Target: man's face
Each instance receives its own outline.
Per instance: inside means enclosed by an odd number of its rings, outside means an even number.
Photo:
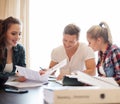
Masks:
[[[74,48],[78,42],[77,36],[75,35],[64,34],[63,37],[63,44],[66,50],[68,50]]]

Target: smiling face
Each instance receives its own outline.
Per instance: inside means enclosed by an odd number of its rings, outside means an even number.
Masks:
[[[22,29],[20,24],[11,24],[9,28],[6,33],[6,43],[7,47],[12,47],[16,46],[19,40],[20,40],[21,34]]]
[[[64,34],[63,37],[63,43],[66,50],[68,50],[72,49],[77,45],[78,41],[77,36],[75,35]]]

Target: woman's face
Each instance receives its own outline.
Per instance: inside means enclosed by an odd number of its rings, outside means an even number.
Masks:
[[[7,47],[12,47],[16,46],[21,37],[21,32],[22,30],[21,25],[17,24],[11,24],[7,31],[6,36],[6,43]]]
[[[68,50],[72,49],[77,45],[78,41],[77,36],[75,35],[64,34],[63,37],[63,43],[66,50]]]
[[[100,39],[98,38],[99,39],[94,39],[90,37],[87,35],[87,40],[90,47],[95,51],[99,51],[100,49]]]

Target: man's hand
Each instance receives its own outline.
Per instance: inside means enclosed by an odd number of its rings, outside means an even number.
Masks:
[[[39,71],[40,75],[42,75],[46,73],[47,69],[43,69]]]

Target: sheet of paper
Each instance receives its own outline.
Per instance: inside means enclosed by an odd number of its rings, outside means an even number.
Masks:
[[[49,75],[51,74],[55,71],[59,69],[67,64],[67,59],[65,59],[59,63],[51,68],[45,73]]]
[[[28,79],[42,82],[48,82],[48,79],[50,75],[51,74],[58,69],[59,69],[65,65],[66,65],[67,61],[67,59],[65,59],[53,67],[48,70],[45,74],[41,75],[40,75],[39,71],[35,71],[24,67],[18,66],[16,66],[16,70],[18,70],[19,74],[22,76],[24,76]]]
[[[39,71],[35,71],[24,67],[18,66],[16,66],[16,70],[18,70],[19,74],[22,76],[24,76],[28,79],[42,82],[48,82],[48,77],[50,77],[46,74],[40,75]]]
[[[78,81],[82,81],[81,82],[89,84],[94,86],[103,87],[120,87],[116,84],[117,85],[113,84],[111,83],[113,82],[109,83],[110,79],[109,80],[105,79],[106,80],[99,79],[95,77],[89,75],[83,72],[79,72],[81,71],[77,72],[77,75],[70,75],[70,77],[74,77],[78,79]],[[113,81],[112,79],[111,81]]]
[[[25,82],[11,81],[8,81],[4,84],[7,85],[14,86],[18,88],[25,88],[38,87],[43,85],[47,83],[43,82],[38,82],[30,80],[26,80]]]
[[[112,77],[94,77],[97,78],[99,80],[101,80],[108,83],[115,85],[115,86],[119,86],[118,83],[116,83],[115,79]]]

